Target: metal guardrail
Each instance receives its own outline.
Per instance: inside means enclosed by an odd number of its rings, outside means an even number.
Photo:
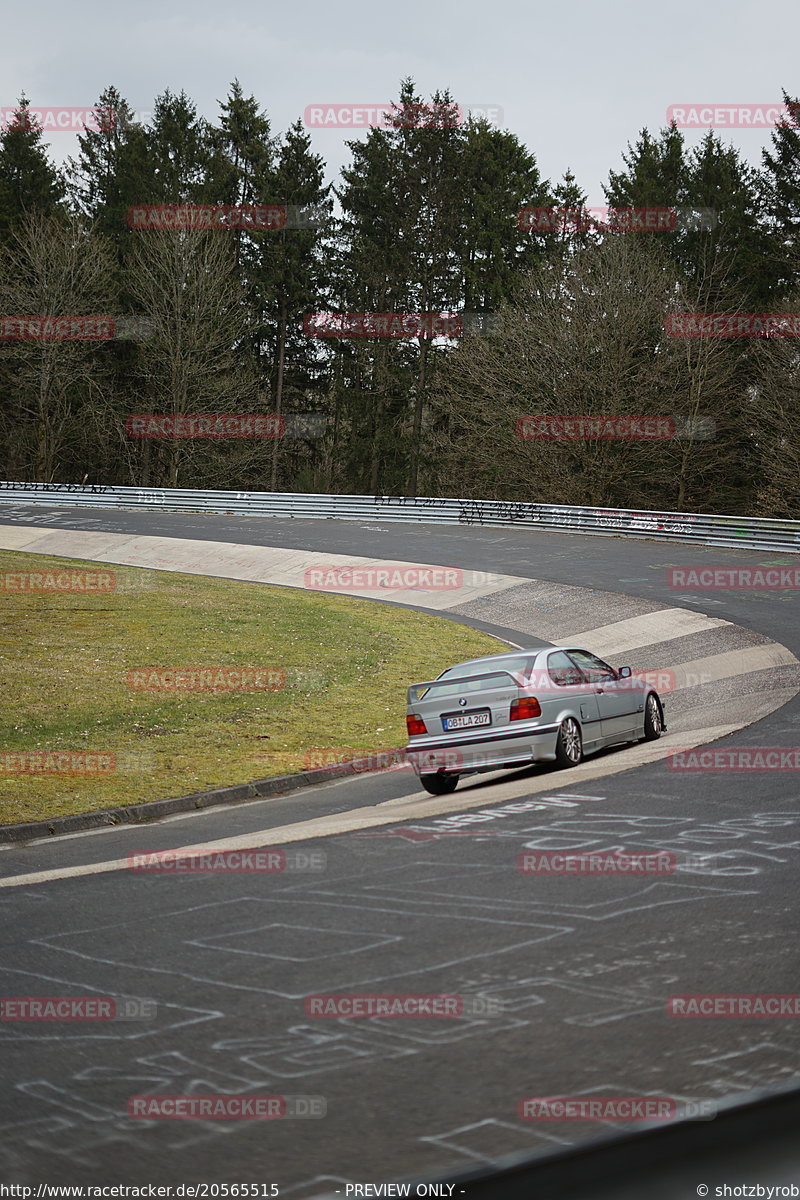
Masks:
[[[0,481],[0,503],[128,509],[296,518],[393,521],[526,528],[587,534],[636,537],[678,542],[800,553],[800,521],[707,514],[676,513],[469,499],[412,498],[401,496],[362,496],[120,487],[101,485],[50,484]]]

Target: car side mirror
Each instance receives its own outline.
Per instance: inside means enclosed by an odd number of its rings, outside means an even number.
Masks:
[[[618,669],[618,678],[627,678],[631,676],[631,668],[627,666],[623,666]]]

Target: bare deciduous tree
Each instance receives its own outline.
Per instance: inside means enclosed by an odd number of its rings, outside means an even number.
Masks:
[[[663,328],[666,315],[692,306],[667,258],[637,235],[616,234],[567,258],[552,257],[522,281],[514,300],[502,309],[495,335],[465,339],[441,371],[431,435],[437,453],[429,461],[430,483],[448,493],[569,504],[662,508],[697,505],[726,472],[733,451],[725,437],[735,390],[735,363],[729,347],[719,339],[669,337]],[[680,428],[697,430],[699,417],[716,433],[712,439],[608,440],[585,436],[567,440],[521,440],[517,421],[526,417],[670,417]]]
[[[224,231],[144,231],[134,246],[129,265],[129,290],[139,310],[148,319],[150,334],[141,344],[141,390],[146,410],[176,417],[197,413],[253,412],[257,394],[257,377],[239,348],[253,321],[236,268],[233,244]],[[148,442],[143,449],[143,482],[178,486],[179,475],[191,475],[193,463],[202,461],[210,447],[220,443],[174,438],[151,456]],[[237,451],[257,455],[264,448],[239,445]]]
[[[753,346],[756,368],[754,385],[749,389],[746,405],[747,424],[755,461],[757,478],[756,509],[759,515],[797,520],[800,515],[800,403],[800,343],[795,336],[771,336],[760,339]],[[796,329],[800,307],[800,292],[781,308],[791,316],[786,328]],[[800,277],[800,253],[794,273]]]
[[[78,338],[57,332],[55,321],[67,317],[107,317],[106,325],[98,330],[113,333],[110,310],[112,263],[106,242],[76,219],[34,213],[22,222],[0,253],[0,312],[7,318],[52,318],[47,335],[34,336],[31,324],[6,323],[7,340],[0,341],[5,394],[2,406],[5,439],[25,477],[50,483],[58,473],[66,447],[81,444],[102,400],[103,372],[96,340]]]

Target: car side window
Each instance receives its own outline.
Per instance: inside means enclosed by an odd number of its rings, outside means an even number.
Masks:
[[[557,651],[548,655],[547,662],[548,675],[552,682],[558,686],[578,686],[585,682],[582,672],[565,652]]]
[[[581,669],[591,682],[613,681],[617,679],[616,671],[608,664],[594,655],[584,650],[578,649],[569,649],[569,656]]]

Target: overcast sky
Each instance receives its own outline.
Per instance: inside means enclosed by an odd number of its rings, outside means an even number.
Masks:
[[[148,115],[158,92],[185,90],[205,117],[213,120],[234,76],[266,108],[275,131],[282,131],[311,105],[368,105],[395,100],[401,78],[411,75],[423,95],[448,87],[459,105],[489,109],[534,152],[544,177],[555,181],[570,167],[594,204],[603,204],[601,185],[644,125],[655,132],[665,124],[668,105],[765,105],[779,102],[781,86],[796,98],[800,92],[800,6],[796,0],[775,0],[768,6],[737,0],[705,4],[683,0],[639,2],[479,3],[469,0],[406,0],[402,3],[306,2],[283,5],[245,0],[222,4],[219,0],[143,0],[115,7],[82,0],[42,0],[32,9],[20,4],[6,6],[0,50],[0,107],[9,107],[24,90],[34,106],[91,107],[105,86],[115,85],[135,110]],[[326,159],[330,179],[348,159],[346,129],[314,129],[313,146]],[[738,128],[719,131],[755,164],[769,138],[769,130]],[[57,161],[75,153],[75,138],[66,132],[49,138]],[[702,134],[686,134],[692,145]]]

